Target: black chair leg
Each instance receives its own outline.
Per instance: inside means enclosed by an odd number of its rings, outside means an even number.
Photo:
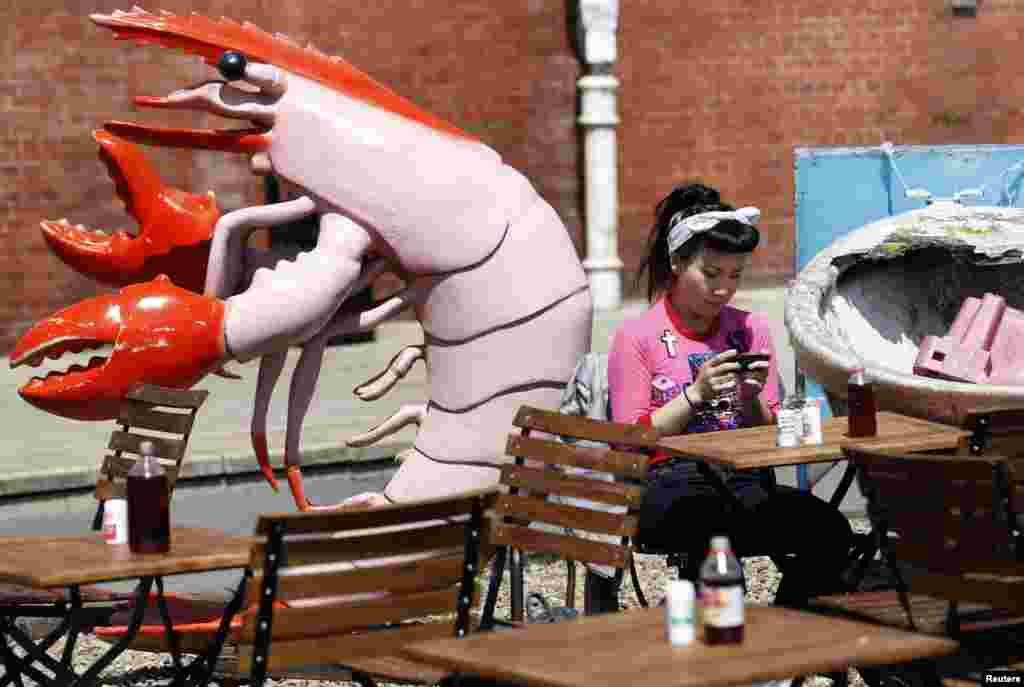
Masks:
[[[352,671],[351,675],[352,681],[361,687],[377,687],[377,683],[367,674],[359,671]]]
[[[480,631],[492,630],[495,622],[494,616],[498,592],[504,572],[508,548],[500,545],[496,550],[492,565],[488,591],[482,612]]]
[[[610,579],[592,572],[588,570],[586,574],[584,592],[585,597],[584,608],[585,615],[592,615],[616,612],[620,610],[618,595],[621,579],[620,575]]]
[[[956,601],[952,601],[948,604],[945,620],[945,632],[948,637],[955,640],[959,640],[960,636],[960,620],[959,616],[958,605]]]
[[[827,676],[833,681],[833,687],[847,687],[849,680],[848,671],[838,671],[840,672],[828,673]]]
[[[649,608],[649,603],[645,596],[641,586],[635,562],[635,558],[631,555],[630,560],[629,571],[635,594],[641,607],[645,608]]]
[[[516,549],[510,549],[508,561],[511,575],[510,596],[510,613],[513,621],[519,623],[525,622],[525,582],[526,552]]]

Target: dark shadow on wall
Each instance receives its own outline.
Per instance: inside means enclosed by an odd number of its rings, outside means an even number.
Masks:
[[[310,251],[316,246],[319,228],[317,215],[312,215],[302,220],[273,227],[269,230],[271,247],[295,246],[301,251]],[[368,332],[338,336],[329,340],[328,345],[332,346],[373,341],[375,337],[375,329]],[[350,296],[346,303],[366,310],[373,304],[373,292],[371,287]],[[273,176],[268,176],[263,178],[266,203],[275,203],[280,201],[280,191],[277,179]]]
[[[586,259],[587,251],[586,222],[585,153],[583,143],[583,127],[577,123],[576,167],[579,171],[578,187],[579,191],[576,196],[576,207],[577,215],[580,219],[580,236],[578,248],[579,255],[581,260]],[[565,29],[568,43],[581,66],[581,74],[586,69],[582,56],[581,29],[579,25],[579,0],[565,0]],[[577,121],[581,113],[581,100],[578,91],[575,98],[575,110],[574,117]]]
[[[579,56],[582,52],[582,45],[580,44],[578,27],[579,15],[578,6],[579,0],[565,0],[564,4],[565,8],[565,17],[566,21],[565,26],[569,44],[575,55]]]

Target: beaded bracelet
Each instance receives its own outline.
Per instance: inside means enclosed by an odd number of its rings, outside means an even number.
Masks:
[[[697,412],[697,407],[691,400],[688,395],[689,386],[683,388],[683,395],[688,404],[693,412]]]

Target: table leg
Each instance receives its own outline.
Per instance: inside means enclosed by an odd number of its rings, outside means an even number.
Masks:
[[[525,563],[526,553],[520,550],[509,548],[509,563],[511,583],[510,588],[510,610],[512,621],[519,623],[524,622],[524,611]]]
[[[157,604],[165,630],[165,635],[170,651],[175,672],[177,674],[181,673],[182,669],[181,655],[178,638],[173,626],[167,606],[164,592],[163,579],[159,575],[155,580],[157,591]]]
[[[44,651],[48,651],[56,642],[68,632],[71,625],[68,602],[65,600],[54,603],[52,609],[45,612],[35,610],[31,613],[31,617],[59,617],[58,625],[48,632],[46,636],[34,644]],[[13,619],[20,617],[18,613],[19,609],[17,603],[11,607],[0,609],[0,615],[5,615]],[[0,683],[1,687],[5,683]]]
[[[10,617],[0,617],[0,641],[4,645],[5,657],[5,664],[21,685],[20,675],[24,674],[41,685],[53,685],[61,687],[72,684],[76,676],[62,663],[48,654],[34,642],[30,636],[17,627]],[[10,639],[27,654],[20,658],[15,655],[12,647],[7,643]],[[48,677],[32,664],[37,663],[54,674],[53,678]]]
[[[4,674],[0,681],[0,687],[6,687],[13,682],[19,687],[23,687],[19,662],[10,645],[7,630],[7,623],[12,623],[13,620],[5,616],[0,616],[0,657],[2,657],[4,669]]]
[[[21,672],[17,657],[8,643],[6,632],[0,619],[0,654],[2,654],[3,662],[5,673],[0,682],[0,687],[5,687],[9,684],[14,683],[19,687],[25,687],[21,677]]]
[[[727,501],[729,509],[736,513],[746,511],[746,507],[729,488],[721,476],[704,461],[697,460],[696,464],[699,471],[712,485],[715,490]],[[779,567],[778,557],[773,554],[769,554]],[[745,576],[742,581],[744,593],[747,591]]]
[[[70,669],[72,665],[73,652],[75,647],[80,629],[80,617],[79,612],[82,607],[82,599],[79,585],[71,585],[68,590],[68,602],[70,609],[67,616],[68,620],[67,639],[63,649],[61,663]]]
[[[727,485],[717,472],[708,465],[705,461],[697,460],[695,462],[701,474],[712,486],[717,491],[728,501],[730,508],[737,512],[745,510],[745,507]]]
[[[244,602],[247,584],[251,572],[246,569],[232,598],[225,608],[216,634],[203,655],[195,658],[181,676],[181,681],[176,675],[175,684],[203,686],[207,685],[216,666],[216,661],[222,650],[230,629],[233,618],[240,610]]]
[[[150,590],[154,580],[153,576],[141,578],[136,590],[136,595],[133,612],[125,634],[84,673],[71,683],[61,683],[63,687],[80,687],[95,684],[101,672],[119,655],[127,648],[135,637],[142,623]]]
[[[508,550],[508,546],[497,546],[492,564],[487,596],[483,608],[480,630],[485,631],[493,629],[495,622],[494,616],[497,597],[505,567]]]
[[[857,473],[857,465],[851,461],[847,461],[847,465],[845,470],[836,489],[830,498],[829,502],[834,508],[839,508],[847,493]]]

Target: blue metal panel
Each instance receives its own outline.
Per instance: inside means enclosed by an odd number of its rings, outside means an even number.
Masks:
[[[936,197],[952,197],[955,193],[971,188],[984,188],[985,196],[969,203],[987,205],[1010,205],[1020,186],[1024,169],[1024,146],[897,146],[893,148],[895,171],[881,148],[795,148],[796,180],[796,268],[798,272],[821,250],[850,231],[878,219],[925,206],[923,201],[905,197],[904,186],[927,189]]]
[[[1024,175],[1024,146],[1012,145],[893,146],[892,158],[880,147],[795,147],[795,244],[796,272],[801,271],[816,254],[850,231],[882,218],[925,206],[925,201],[906,197],[906,188],[928,190],[935,198],[948,197],[967,189],[984,190],[982,198],[962,202],[986,205],[1024,205],[1024,193],[1017,197]],[[825,398],[824,389],[808,378],[805,382],[805,393],[810,398]],[[806,466],[798,468],[798,483],[803,488],[809,488]],[[826,403],[822,404],[824,414],[832,414]]]

